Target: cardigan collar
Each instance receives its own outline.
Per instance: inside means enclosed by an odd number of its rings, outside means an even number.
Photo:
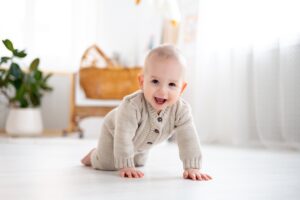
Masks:
[[[147,100],[145,99],[147,107],[148,110],[151,117],[151,118],[155,118],[160,117],[164,118],[164,116],[168,111],[170,106],[168,106],[164,109],[159,112],[159,115],[157,112]]]

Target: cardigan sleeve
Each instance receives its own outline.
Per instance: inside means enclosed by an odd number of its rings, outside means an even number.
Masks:
[[[133,139],[136,133],[138,126],[138,107],[134,103],[127,99],[124,99],[117,109],[115,125],[114,140],[114,154],[115,168],[119,169],[129,167],[134,167],[134,150]]]
[[[183,168],[186,169],[190,168],[199,169],[201,168],[201,153],[200,144],[197,131],[195,126],[193,120],[189,105],[185,102],[182,102],[179,106],[175,119],[175,129],[177,144],[178,142],[179,152],[180,158],[183,163]]]

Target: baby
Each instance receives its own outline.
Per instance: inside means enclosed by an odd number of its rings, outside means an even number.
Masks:
[[[211,180],[210,176],[200,171],[201,163],[201,154],[199,141],[197,132],[194,125],[189,105],[180,97],[187,85],[184,80],[186,63],[180,52],[173,45],[162,45],[150,51],[146,58],[144,67],[143,74],[138,77],[141,90],[127,96],[122,101],[120,105],[105,116],[97,148],[90,151],[81,161],[85,165],[101,170],[120,170],[120,177],[136,178],[140,178],[144,176],[143,172],[136,168],[145,164],[149,150],[155,145],[164,141],[175,133],[179,149],[180,158],[183,163],[184,172],[182,178],[194,180]]]

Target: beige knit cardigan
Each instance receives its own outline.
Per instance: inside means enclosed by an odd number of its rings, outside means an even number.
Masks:
[[[146,100],[142,91],[140,90],[125,97],[117,108],[112,111],[105,117],[103,130],[110,133],[106,133],[102,132],[101,134],[108,134],[113,137],[112,141],[112,152],[115,170],[126,167],[134,167],[143,161],[138,160],[137,155],[146,155],[152,147],[164,141],[175,134],[179,149],[179,153],[184,169],[191,168],[200,169],[201,165],[201,154],[199,141],[197,132],[194,125],[191,113],[190,106],[181,98],[173,105],[166,108],[158,114]],[[98,151],[101,151],[102,146],[98,146]]]

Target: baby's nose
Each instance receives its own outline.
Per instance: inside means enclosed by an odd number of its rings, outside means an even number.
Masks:
[[[159,97],[164,98],[166,97],[168,92],[166,87],[163,86],[159,88],[158,93]]]

